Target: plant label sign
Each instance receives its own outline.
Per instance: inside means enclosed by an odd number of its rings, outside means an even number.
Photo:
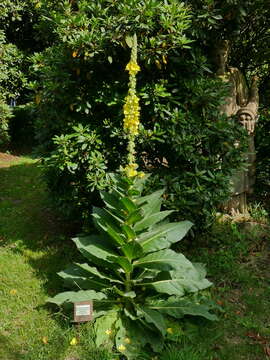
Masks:
[[[81,302],[75,302],[74,305],[74,322],[84,322],[91,321],[93,318],[93,302],[91,301],[83,301]]]

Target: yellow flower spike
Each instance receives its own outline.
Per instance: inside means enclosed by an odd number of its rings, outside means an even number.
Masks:
[[[118,346],[118,350],[122,352],[126,350],[126,347],[122,344]]]
[[[131,344],[131,339],[127,337],[124,339],[125,344],[126,343],[127,344]]]
[[[171,334],[175,333],[174,332],[172,328],[167,328],[167,333]]]
[[[108,329],[105,331],[106,335],[110,336],[112,334],[112,330],[110,329]]]
[[[70,341],[70,345],[74,346],[78,344],[78,341],[76,337],[72,338],[72,340]]]
[[[126,66],[125,70],[129,71],[129,74],[133,75],[137,75],[135,74],[140,71],[140,66],[137,64],[138,63],[131,60]]]

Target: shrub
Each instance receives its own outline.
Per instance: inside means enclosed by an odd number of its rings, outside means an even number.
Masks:
[[[0,147],[1,149],[6,147],[6,146],[9,142],[10,139],[8,130],[9,128],[9,120],[12,116],[11,110],[10,109],[8,105],[0,98]]]
[[[82,166],[78,165],[78,172],[66,164],[59,168],[63,147],[55,136],[74,134],[74,126],[88,127],[90,133],[94,131],[102,145],[97,145],[102,158],[106,163],[107,171],[111,171],[123,164],[123,149],[126,145],[126,139],[122,129],[122,107],[126,90],[126,77],[121,71],[128,58],[129,34],[134,31],[138,34],[140,62],[145,77],[138,77],[138,86],[141,97],[142,118],[137,146],[141,168],[153,172],[150,185],[145,188],[165,186],[165,206],[179,210],[177,217],[192,219],[198,227],[210,225],[212,212],[228,196],[230,175],[240,164],[243,147],[234,148],[235,139],[244,139],[243,131],[237,123],[220,115],[219,109],[226,91],[222,82],[211,78],[207,60],[201,47],[187,39],[186,34],[189,28],[191,15],[186,5],[173,0],[167,2],[157,0],[137,2],[127,1],[107,4],[104,0],[89,4],[79,0],[75,8],[66,4],[62,11],[52,13],[55,35],[58,39],[54,46],[34,56],[33,71],[38,80],[31,85],[36,94],[36,136],[40,144],[39,149],[48,159],[51,151],[53,155],[47,162],[51,165],[47,174],[48,183],[53,185],[54,198],[59,193],[58,202],[64,208],[79,211],[87,215],[94,196],[86,181],[87,174],[82,172]],[[72,163],[82,156],[73,154],[74,142],[79,138],[76,134],[64,149]],[[79,193],[83,194],[78,208],[78,197],[72,204],[72,196]],[[75,147],[80,149],[79,142]]]
[[[256,158],[257,156],[256,165],[256,174],[255,195],[258,201],[262,202],[267,209],[270,210],[270,200],[269,196],[270,190],[270,157],[269,159],[270,143],[269,136],[266,135],[270,133],[270,114],[268,110],[264,109],[261,113],[259,119],[256,129],[255,143],[256,149]]]
[[[4,146],[8,143],[10,138],[8,133],[9,127],[9,119],[13,116],[10,108],[8,105],[12,99],[16,99],[20,94],[21,89],[25,83],[25,78],[20,68],[22,61],[22,55],[15,45],[10,44],[6,43],[5,33],[0,29],[0,47],[1,61],[0,84],[0,146]]]

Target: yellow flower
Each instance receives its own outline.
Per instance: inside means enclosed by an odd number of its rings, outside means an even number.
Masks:
[[[173,329],[171,328],[167,328],[167,332],[170,334],[173,334]]]
[[[17,294],[17,290],[15,289],[11,289],[10,291],[10,295],[16,295]]]
[[[136,73],[140,71],[140,66],[135,62],[131,60],[128,64],[127,64],[125,69],[130,72],[128,73],[132,75],[136,75]]]
[[[143,172],[139,172],[138,175],[139,178],[143,178],[145,175],[145,173]]]
[[[134,93],[130,92],[127,97],[126,96],[125,103],[123,108],[124,116],[124,129],[128,131],[129,133],[133,135],[137,135],[138,133],[138,128],[140,120],[139,121],[140,113],[139,98]]]
[[[48,337],[46,336],[45,335],[42,339],[43,344],[48,344]]]
[[[72,56],[74,58],[76,58],[78,54],[77,51],[73,51]]]
[[[70,341],[70,345],[74,346],[78,344],[78,341],[76,337],[72,338],[72,340]]]
[[[130,344],[131,343],[131,339],[127,337],[124,339],[124,341],[126,344]]]
[[[112,330],[111,329],[107,329],[105,332],[106,334],[110,336],[112,334]]]
[[[124,170],[125,170],[127,177],[133,177],[137,175],[138,173],[136,169],[138,168],[138,165],[135,163],[131,163],[127,165]]]
[[[122,352],[126,350],[126,347],[122,344],[118,346],[118,350]]]

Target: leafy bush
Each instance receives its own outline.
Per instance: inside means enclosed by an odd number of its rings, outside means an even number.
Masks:
[[[87,259],[87,263],[76,263],[58,274],[64,279],[66,286],[79,291],[70,291],[61,293],[47,301],[59,305],[72,302],[90,300],[94,301],[94,314],[97,346],[104,345],[114,346],[129,359],[135,359],[138,355],[139,350],[146,345],[151,346],[154,352],[160,352],[163,347],[170,317],[180,319],[186,314],[200,316],[212,320],[216,319],[215,315],[209,313],[210,307],[198,297],[190,295],[210,286],[210,282],[206,280],[204,267],[200,264],[193,264],[185,258],[184,254],[177,253],[170,249],[171,244],[175,243],[183,238],[192,225],[189,221],[170,223],[164,220],[172,211],[160,211],[163,191],[158,191],[147,196],[141,196],[143,180],[113,176],[115,182],[112,193],[102,192],[101,196],[105,204],[104,208],[94,208],[93,214],[95,226],[99,233],[81,236],[73,239],[81,254]]]
[[[20,91],[25,83],[25,78],[20,68],[22,61],[22,55],[15,45],[6,43],[5,33],[0,29],[0,45],[1,61],[0,84],[0,146],[3,146],[7,144],[9,140],[9,135],[8,131],[9,127],[9,119],[13,116],[10,108],[8,105],[11,99],[14,99],[20,95]]]
[[[104,189],[108,183],[106,173],[106,160],[104,157],[102,149],[102,142],[99,135],[94,131],[90,131],[89,127],[84,127],[80,124],[73,127],[73,133],[67,135],[63,135],[53,138],[57,148],[48,159],[45,159],[46,169],[46,176],[50,190],[54,196],[54,201],[66,216],[81,218],[80,215],[89,219],[89,210],[92,205],[98,205],[100,201],[96,190]]]
[[[36,134],[40,150],[48,160],[47,180],[59,205],[69,213],[79,212],[87,216],[93,198],[98,200],[97,191],[93,196],[86,180],[88,173],[81,173],[86,167],[78,165],[78,171],[63,163],[61,157],[63,146],[57,136],[74,134],[74,126],[88,127],[90,133],[94,131],[101,144],[91,145],[101,153],[101,168],[106,161],[107,171],[112,171],[124,163],[123,150],[126,145],[126,138],[122,129],[122,107],[126,90],[126,75],[121,72],[128,59],[126,36],[134,31],[138,35],[140,63],[145,75],[138,78],[138,86],[141,99],[140,103],[142,114],[140,133],[137,143],[137,152],[141,159],[140,167],[153,173],[148,189],[152,186],[158,189],[161,185],[165,187],[166,207],[179,210],[177,217],[193,220],[197,228],[211,224],[212,211],[229,195],[229,181],[232,171],[240,165],[243,147],[235,148],[234,144],[237,137],[243,145],[244,132],[237,123],[220,115],[219,109],[226,91],[222,82],[211,77],[203,48],[187,39],[190,24],[191,14],[185,5],[173,0],[167,2],[156,0],[137,2],[132,1],[116,2],[108,5],[104,0],[89,4],[78,0],[76,7],[67,4],[51,14],[53,30],[57,40],[53,46],[34,56],[33,72],[37,80],[32,83],[36,102]],[[79,150],[81,143],[75,144],[80,135],[78,131],[73,140],[65,145],[65,152],[73,164],[84,155],[74,155],[74,147]],[[98,170],[100,180],[105,173]],[[102,187],[106,181],[105,176],[101,182]]]
[[[0,98],[0,148],[4,148],[9,142],[10,139],[8,130],[9,128],[9,120],[12,116],[11,110],[10,109],[8,105]]]
[[[256,174],[255,195],[258,200],[263,203],[266,208],[270,211],[270,196],[269,198],[270,190],[270,160],[269,156],[270,146],[270,140],[268,135],[270,131],[270,114],[268,110],[264,109],[261,113],[259,119],[256,129],[255,143],[257,160],[256,163]]]

